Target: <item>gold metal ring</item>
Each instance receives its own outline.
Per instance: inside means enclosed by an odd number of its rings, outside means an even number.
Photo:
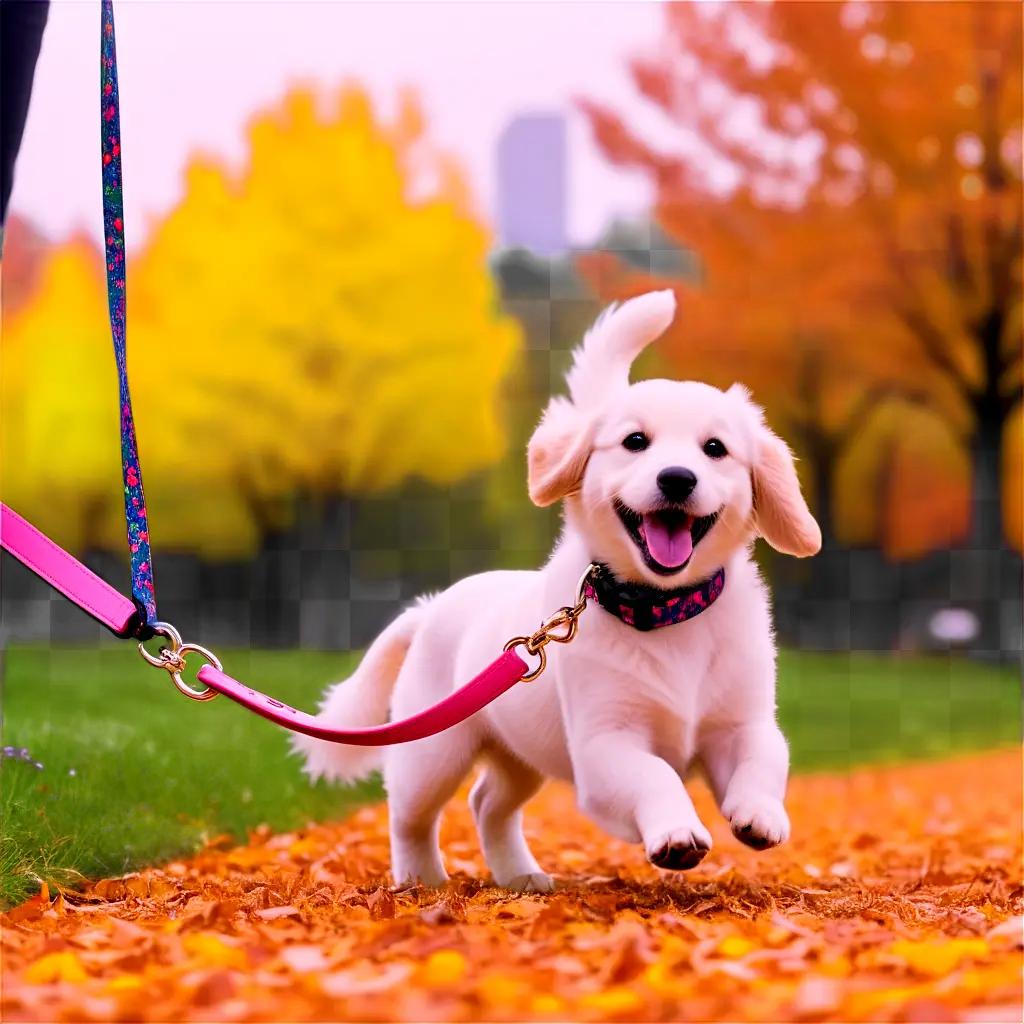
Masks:
[[[539,660],[538,665],[532,670],[521,677],[521,681],[528,682],[535,680],[543,673],[547,665],[547,656],[543,644],[532,651],[530,643],[533,638],[522,636],[510,639],[503,648],[507,652],[518,646],[523,646],[530,653],[535,653]]]
[[[161,668],[169,673],[178,691],[191,699],[199,701],[209,701],[217,695],[217,691],[210,687],[195,689],[183,680],[182,673],[186,667],[186,657],[189,652],[194,652],[215,667],[218,671],[222,671],[222,666],[218,658],[206,648],[190,643],[184,643],[178,630],[171,624],[164,622],[157,622],[151,625],[152,632],[169,640],[170,645],[161,647],[158,655],[151,654],[140,641],[138,645],[139,651],[146,662],[154,667]]]
[[[167,659],[163,656],[165,652],[174,655],[181,650],[183,643],[181,635],[177,629],[169,623],[163,622],[156,622],[151,625],[152,632],[171,641],[171,648],[162,647],[159,655],[153,655],[146,648],[143,642],[138,643],[139,652],[145,661],[153,667],[167,668]]]
[[[217,691],[207,686],[201,690],[197,690],[190,686],[183,680],[180,669],[167,668],[177,689],[184,695],[197,701],[208,701],[217,696]],[[214,654],[204,647],[190,643],[183,643],[175,653],[179,655],[179,659],[183,669],[186,655],[189,652],[194,652],[219,671],[222,671],[222,664]]]

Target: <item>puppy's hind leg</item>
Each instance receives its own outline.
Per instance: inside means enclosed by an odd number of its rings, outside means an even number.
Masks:
[[[420,883],[430,886],[442,886],[448,879],[438,842],[439,821],[442,809],[455,792],[471,765],[476,752],[476,742],[472,730],[464,726],[422,740],[389,748],[385,759],[384,776],[388,797],[392,875],[396,885],[402,886]]]
[[[497,885],[522,891],[548,892],[553,890],[554,884],[550,876],[543,872],[528,847],[522,829],[522,806],[540,787],[543,777],[508,752],[499,748],[488,748],[487,764],[471,791],[470,802],[486,861]]]

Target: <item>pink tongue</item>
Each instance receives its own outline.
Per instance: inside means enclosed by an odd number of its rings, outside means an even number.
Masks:
[[[673,568],[682,566],[692,554],[693,546],[690,528],[692,520],[688,518],[683,521],[669,525],[663,518],[649,515],[645,515],[642,520],[641,529],[650,554],[658,563],[666,568]]]

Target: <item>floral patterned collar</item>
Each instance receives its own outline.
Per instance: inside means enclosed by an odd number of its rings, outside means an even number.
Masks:
[[[721,595],[725,581],[725,568],[719,568],[707,579],[696,584],[671,590],[664,590],[651,586],[618,580],[607,566],[599,565],[597,570],[590,575],[584,591],[588,599],[597,601],[601,606],[625,623],[641,631],[648,631],[691,619],[709,607]]]

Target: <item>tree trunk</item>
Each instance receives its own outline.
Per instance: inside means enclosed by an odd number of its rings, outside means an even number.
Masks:
[[[297,597],[299,619],[297,644],[304,649],[336,650],[351,646],[352,519],[356,506],[353,500],[341,495],[307,496],[298,509],[296,532],[298,568],[301,589]]]
[[[800,451],[810,471],[809,504],[822,530],[822,551],[814,558],[803,560],[773,556],[771,560],[777,629],[781,639],[807,650],[827,651],[847,650],[853,647],[885,651],[893,644],[895,635],[891,616],[867,616],[865,608],[855,604],[858,595],[851,592],[851,583],[872,553],[853,549],[839,543],[835,528],[835,481],[840,445],[825,435],[806,436]]]
[[[294,559],[295,547],[294,531],[276,528],[265,533],[262,547],[253,561],[252,586],[250,597],[252,632],[251,642],[254,647],[285,648],[296,646],[298,641],[298,606],[293,596],[296,589],[291,563]]]
[[[810,461],[815,482],[813,513],[821,529],[823,551],[837,546],[835,527],[835,508],[836,466],[839,453],[827,445],[821,447],[820,451],[812,452]]]
[[[999,406],[992,403],[980,403],[976,408],[977,428],[971,446],[972,471],[971,508],[969,547],[974,550],[992,552],[1003,551],[1007,546],[1002,520],[1001,470],[1004,427]]]
[[[960,554],[963,562],[951,588],[951,598],[975,611],[980,629],[973,648],[981,657],[1002,659],[1011,654],[1020,639],[1012,636],[1014,620],[1019,617],[1021,602],[1021,558],[1009,548],[1002,520],[1002,475],[1005,428],[1012,402],[1000,393],[1000,379],[1003,369],[1000,347],[1004,320],[1002,310],[994,308],[979,326],[978,341],[984,363],[984,387],[973,403],[975,431],[971,447],[972,464],[971,525],[968,540]]]
[[[261,547],[251,562],[249,602],[250,612],[250,645],[254,647],[291,647],[297,645],[298,633],[297,607],[289,607],[288,594],[297,591],[294,569],[290,564],[289,553],[295,550],[294,527],[281,527],[282,520],[256,491],[248,487],[243,479],[238,486],[247,499],[247,505],[261,540]]]
[[[959,565],[954,567],[954,579],[950,582],[952,602],[969,608],[978,618],[979,632],[972,646],[976,653],[985,659],[1002,659],[1011,653],[1011,640],[1006,634],[1006,622],[1020,602],[1020,557],[1010,549],[1003,526],[1001,476],[1003,453],[1004,424],[1002,408],[997,396],[987,395],[975,405],[976,431],[971,445],[972,473],[970,530],[967,539],[958,555]]]

